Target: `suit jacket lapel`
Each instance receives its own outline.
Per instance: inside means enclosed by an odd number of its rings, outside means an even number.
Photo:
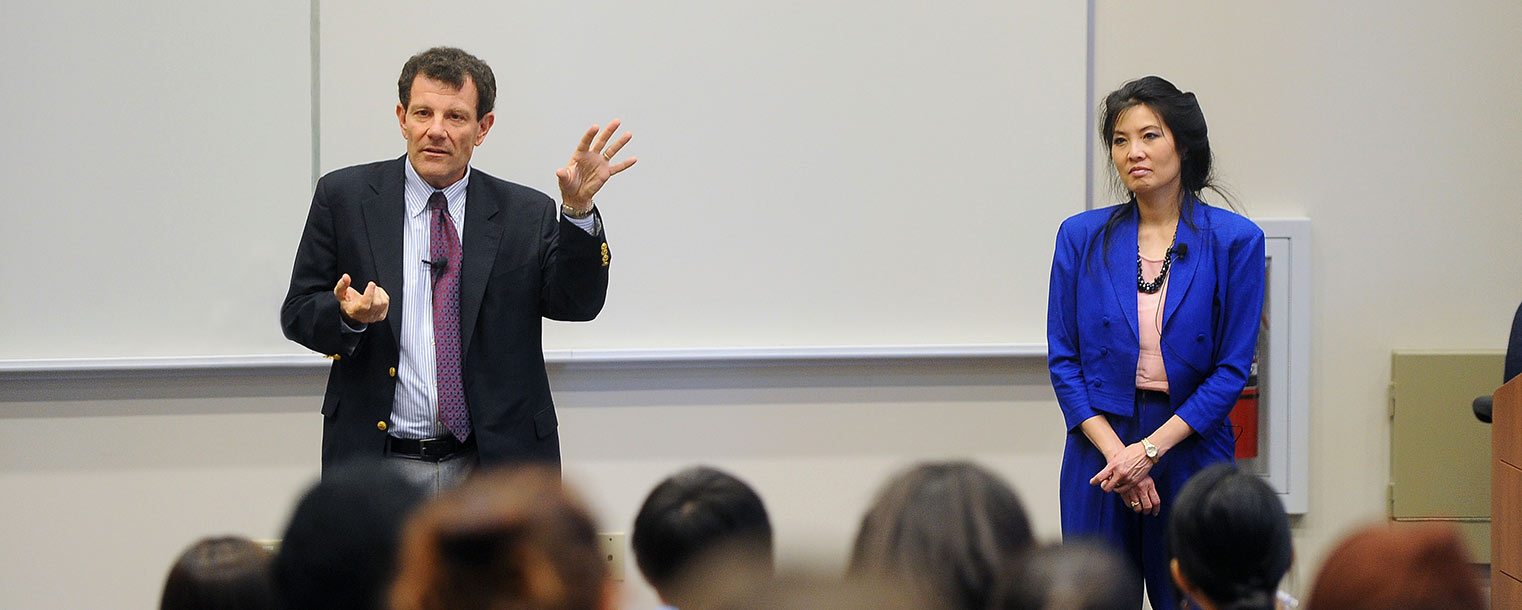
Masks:
[[[380,169],[370,182],[371,192],[362,207],[366,231],[375,264],[376,283],[387,291],[391,302],[397,305],[388,310],[387,318],[394,337],[400,337],[404,283],[403,276],[403,235],[405,227],[404,172],[403,157],[395,162],[381,165]]]
[[[463,233],[460,287],[461,340],[460,344],[462,358],[469,353],[470,342],[482,303],[485,289],[491,274],[504,230],[499,217],[500,209],[504,202],[498,201],[487,193],[485,177],[477,175],[467,186],[466,211],[466,222]]]
[[[1116,299],[1118,310],[1135,336],[1139,342],[1138,323],[1138,307],[1136,295],[1137,217],[1134,212],[1114,227],[1110,235],[1110,241],[1105,259],[1109,278],[1108,282]]]
[[[1189,289],[1196,270],[1208,251],[1207,244],[1202,232],[1192,228],[1201,226],[1203,215],[1201,208],[1204,204],[1197,201],[1191,206],[1193,213],[1192,223],[1186,222],[1181,218],[1176,230],[1175,245],[1187,245],[1187,251],[1181,256],[1176,255],[1170,265],[1169,275],[1165,298],[1163,316],[1163,329],[1167,326]]]

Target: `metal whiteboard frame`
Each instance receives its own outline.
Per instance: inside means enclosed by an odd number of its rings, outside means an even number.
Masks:
[[[669,366],[674,367],[704,367],[828,361],[838,362],[899,360],[982,359],[1046,359],[1045,344],[1027,344],[971,344],[872,346],[826,346],[573,350],[546,350],[545,358],[548,365],[567,367]],[[173,357],[127,357],[123,358],[0,360],[0,380],[144,378],[274,374],[308,372],[316,374],[325,372],[331,363],[319,354],[232,355]]]

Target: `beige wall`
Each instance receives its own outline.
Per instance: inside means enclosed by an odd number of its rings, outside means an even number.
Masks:
[[[1296,525],[1299,576],[1307,581],[1326,552],[1349,527],[1385,516],[1389,460],[1387,405],[1390,351],[1397,348],[1503,348],[1511,316],[1522,296],[1522,207],[1517,204],[1522,146],[1522,4],[1506,0],[1479,2],[1129,2],[1106,0],[1097,3],[1095,34],[1096,94],[1099,98],[1129,78],[1155,73],[1198,95],[1208,120],[1220,172],[1252,217],[1305,216],[1313,221],[1311,509]]]
[[[276,538],[297,491],[316,473],[320,435],[315,408],[323,386],[321,375],[63,381],[0,381],[0,528],[6,552],[0,554],[0,606],[20,608],[154,608],[169,565],[182,549],[200,536],[233,533],[259,538]]]
[[[1383,516],[1389,452],[1385,408],[1391,348],[1501,348],[1511,312],[1522,297],[1522,208],[1514,202],[1522,154],[1521,5],[1507,1],[1476,3],[1130,3],[1097,3],[1095,77],[1101,94],[1131,76],[1156,72],[1201,95],[1223,174],[1252,216],[1308,216],[1314,232],[1311,512],[1297,522],[1298,590],[1337,536],[1354,524]],[[608,531],[624,531],[648,486],[680,466],[703,461],[732,469],[758,486],[775,514],[782,560],[840,566],[864,503],[888,473],[914,459],[970,455],[1008,475],[1024,497],[1042,536],[1057,536],[1055,484],[1062,426],[1039,359],[683,368],[556,367],[567,475],[586,490]],[[9,552],[0,555],[0,597],[6,606],[36,608],[151,607],[171,558],[197,536],[229,532],[264,538],[277,536],[295,495],[317,472],[319,374],[0,383],[0,533]],[[630,565],[632,606],[644,608],[652,601]]]

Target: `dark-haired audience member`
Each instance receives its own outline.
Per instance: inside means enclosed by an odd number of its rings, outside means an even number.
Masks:
[[[1305,606],[1305,610],[1482,610],[1486,605],[1477,573],[1464,544],[1452,528],[1434,524],[1399,528],[1377,526],[1358,531],[1347,538],[1328,556],[1321,568]]]
[[[1142,591],[1133,584],[1138,578],[1131,565],[1109,547],[1093,542],[1079,542],[1062,545],[1050,545],[1032,551],[1022,560],[1015,563],[1000,584],[1000,593],[991,608],[995,610],[1135,610],[1142,605]]]
[[[393,610],[609,610],[615,595],[593,521],[585,506],[561,485],[558,468],[537,466],[487,473],[433,499],[414,515],[404,533],[396,583],[391,595]]]
[[[1035,543],[1024,507],[1015,492],[993,473],[969,462],[957,462],[920,464],[891,478],[863,519],[850,560],[849,573],[854,576],[899,583],[945,601],[950,609],[983,610],[989,605],[1002,569],[1025,553]]]
[[[272,568],[277,589],[289,610],[380,610],[386,607],[386,592],[392,581],[400,532],[408,516],[426,498],[426,491],[394,468],[393,464],[378,457],[354,461],[326,470],[323,478],[303,495],[292,515]]]
[[[743,481],[725,472],[705,466],[697,466],[678,472],[659,483],[648,495],[635,518],[631,544],[638,568],[666,605],[687,610],[709,607],[724,597],[725,583],[743,586],[752,586],[771,577],[773,570],[773,533],[767,512],[759,495]]]
[[[160,610],[274,610],[279,607],[269,577],[270,551],[247,538],[230,536],[203,539],[190,546],[176,561],[166,580],[160,605]]]
[[[1282,503],[1272,488],[1258,476],[1240,471],[1228,464],[1215,464],[1195,474],[1179,493],[1168,522],[1168,546],[1173,556],[1170,567],[1173,580],[1188,598],[1205,610],[1271,610],[1278,607],[1278,586],[1294,559],[1289,520]]]

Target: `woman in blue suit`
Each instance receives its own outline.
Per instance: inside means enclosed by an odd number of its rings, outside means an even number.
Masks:
[[[1211,154],[1204,117],[1194,96],[1155,76],[1128,82],[1104,99],[1100,137],[1110,152],[1118,180],[1132,196],[1127,202],[1070,216],[1059,228],[1051,278],[1048,317],[1049,368],[1068,431],[1060,479],[1061,519],[1065,539],[1100,538],[1117,548],[1139,568],[1153,609],[1170,610],[1178,607],[1169,574],[1165,533],[1170,504],[1190,475],[1213,463],[1233,461],[1234,441],[1226,418],[1246,382],[1256,346],[1264,295],[1265,255],[1262,230],[1241,215],[1203,203],[1200,191],[1212,187]]]

